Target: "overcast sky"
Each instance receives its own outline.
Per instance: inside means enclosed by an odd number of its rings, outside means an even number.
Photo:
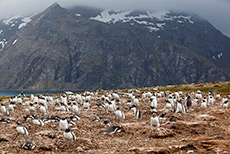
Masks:
[[[55,2],[57,2],[63,7],[69,7],[75,5],[84,5],[99,8],[125,9],[148,9],[159,10],[163,9],[164,10],[169,9],[176,10],[193,12],[199,15],[209,21],[218,29],[222,31],[226,35],[230,37],[230,0],[0,0],[0,18],[6,18],[15,15],[25,15],[29,14],[38,13],[46,9],[50,5]]]

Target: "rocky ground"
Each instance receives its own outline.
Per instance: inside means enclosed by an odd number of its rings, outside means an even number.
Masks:
[[[121,104],[118,104],[120,110],[124,112],[126,116],[126,120],[117,121],[113,113],[107,114],[103,108],[98,108],[95,104],[100,102],[97,100],[93,100],[90,110],[81,110],[80,116],[81,120],[77,121],[75,126],[71,126],[71,130],[75,133],[77,138],[76,141],[71,142],[63,140],[63,132],[58,132],[58,122],[46,123],[44,127],[32,125],[31,120],[23,121],[23,115],[31,113],[28,110],[28,105],[17,105],[14,112],[9,115],[1,115],[0,118],[7,117],[13,120],[9,123],[0,123],[0,149],[1,153],[162,153],[201,153],[205,154],[220,153],[230,153],[230,112],[221,108],[220,100],[216,100],[214,106],[209,106],[206,110],[202,110],[199,105],[192,107],[186,114],[174,113],[173,112],[164,110],[165,102],[165,98],[158,98],[158,115],[163,112],[167,112],[165,121],[161,121],[161,126],[158,128],[149,126],[150,118],[152,114],[150,111],[150,102],[140,98],[140,108],[142,112],[142,120],[135,119],[133,111],[129,111],[129,106],[125,104],[127,97],[121,97]],[[101,120],[110,118],[112,125],[121,125],[125,129],[122,132],[109,135],[104,135],[103,133],[108,126],[101,126]],[[29,132],[29,136],[18,136],[16,130],[16,121],[21,121],[27,128]],[[46,117],[49,115],[56,115],[68,117],[72,114],[70,113],[63,113],[56,111],[54,105],[49,105],[49,114],[45,116],[41,116],[38,110],[36,114],[41,117]],[[36,148],[32,150],[24,150],[21,146],[26,139],[31,139],[37,144]],[[99,116],[102,119],[98,122],[92,122],[91,117],[95,115]],[[174,115],[176,122],[169,122],[169,117]],[[4,103],[8,104],[7,100],[3,100],[1,103],[6,102]],[[220,94],[223,96],[228,94]]]

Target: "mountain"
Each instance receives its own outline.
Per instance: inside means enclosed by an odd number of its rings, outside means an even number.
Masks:
[[[128,11],[110,10],[106,10],[83,7],[77,7],[66,10],[56,3],[51,6],[41,13],[30,17],[18,18],[0,21],[0,44],[4,44],[0,48],[0,89],[73,89],[77,90],[94,89],[132,88],[137,87],[162,85],[186,83],[216,81],[225,81],[230,79],[229,71],[230,67],[230,39],[217,30],[207,21],[194,14],[171,11],[143,11],[132,10]]]

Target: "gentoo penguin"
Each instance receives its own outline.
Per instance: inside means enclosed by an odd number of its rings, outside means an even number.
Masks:
[[[35,114],[33,117],[32,123],[36,125],[43,126],[44,126],[44,122],[40,119],[39,120]]]
[[[70,119],[74,121],[79,120],[80,120],[80,117],[76,114],[72,114],[70,117]]]
[[[166,102],[165,107],[167,109],[171,109],[172,108],[172,104],[169,102],[170,101],[166,99],[165,102]]]
[[[222,104],[228,100],[226,96],[224,96],[222,100]]]
[[[220,101],[221,96],[218,92],[216,95],[216,99],[219,99]]]
[[[115,109],[113,104],[109,101],[108,100],[108,105],[107,103],[105,107],[106,113],[113,113]]]
[[[196,95],[194,96],[197,97],[200,101],[202,99],[202,95],[200,90],[198,90]]]
[[[92,119],[90,120],[95,121],[100,121],[100,118],[98,116],[94,116],[90,118]]]
[[[69,110],[67,106],[67,105],[62,102],[59,104],[61,104],[60,109],[61,112],[69,112]]]
[[[138,106],[134,105],[133,105],[129,107],[129,110],[133,110],[135,115],[136,119],[141,119],[141,112]]]
[[[61,120],[61,117],[52,115],[53,116],[48,117],[44,122],[47,123],[52,122],[56,122]]]
[[[7,108],[6,108],[5,104],[1,104],[1,110],[2,114],[7,114],[8,116],[9,112]]]
[[[154,107],[157,109],[157,97],[154,95],[153,95],[150,100],[151,100],[151,105],[149,106]]]
[[[1,117],[0,122],[4,123],[8,123],[12,121],[8,118],[2,118]]]
[[[104,119],[101,124],[101,125],[105,126],[103,125],[109,125],[110,127],[111,123],[109,119]]]
[[[83,107],[81,107],[85,110],[91,109],[90,108],[90,104],[88,100],[87,100],[83,103]]]
[[[121,126],[110,126],[112,127],[108,127],[106,131],[105,130],[104,134],[112,134],[117,132],[121,132],[123,129],[123,127]]]
[[[79,108],[76,102],[73,102],[72,109],[72,113],[79,115],[80,111],[79,113]]]
[[[24,142],[22,146],[22,148],[26,149],[27,150],[33,150],[36,146],[36,145],[33,140],[28,140],[24,141]]]
[[[208,98],[208,105],[214,105],[214,103],[215,99],[214,99],[213,95],[209,95]]]
[[[15,103],[14,102],[10,102],[9,106],[8,107],[8,111],[10,112],[14,112]]]
[[[16,129],[19,135],[27,135],[28,137],[29,132],[28,134],[27,128],[20,123],[21,122],[15,122],[19,125],[16,127]]]
[[[222,105],[223,110],[224,109],[228,109],[228,100],[226,100]]]
[[[70,128],[66,128],[68,129],[65,129],[63,136],[64,140],[71,141],[76,141],[76,137],[74,133],[74,132],[71,131]]]
[[[190,109],[192,105],[192,101],[190,96],[188,96],[186,102],[187,110],[189,110]]]
[[[103,103],[96,103],[97,107],[100,108],[104,108],[105,106],[105,104]]]
[[[29,111],[31,112],[35,112],[36,110],[36,109],[33,103],[30,103],[29,106]]]
[[[206,109],[207,107],[207,101],[205,96],[201,103],[201,107],[202,109]]]
[[[175,103],[174,108],[174,112],[177,113],[186,113],[185,107],[184,106],[181,102],[181,99],[180,99]]]
[[[125,114],[121,111],[120,110],[118,106],[117,109],[114,113],[115,113],[116,119],[120,120],[121,119],[125,119]]]
[[[33,119],[34,114],[33,116],[33,114],[28,114],[23,116],[24,120],[25,121],[29,119]]]
[[[66,131],[64,130],[68,129],[68,123],[67,119],[63,118],[59,121],[59,131]]]
[[[136,97],[133,101],[133,104],[137,105],[138,107],[139,105],[139,101]]]
[[[160,127],[159,118],[159,116],[158,118],[154,112],[150,120],[150,126],[159,127]]]
[[[47,109],[43,103],[40,103],[41,107],[40,105],[40,114],[45,115],[48,113]]]
[[[166,113],[164,113],[166,112],[162,113],[158,116],[159,118],[159,120],[166,120]]]

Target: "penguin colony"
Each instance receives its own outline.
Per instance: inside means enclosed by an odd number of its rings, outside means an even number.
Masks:
[[[103,92],[97,93],[100,91],[92,92],[87,91],[81,94],[76,94],[68,95],[64,93],[59,96],[53,96],[48,94],[44,95],[37,95],[31,94],[29,97],[22,94],[12,97],[8,100],[1,101],[1,114],[0,121],[1,125],[12,123],[16,123],[10,129],[15,129],[14,137],[24,137],[24,142],[21,147],[27,150],[32,150],[37,147],[36,140],[31,140],[30,137],[32,131],[35,135],[37,133],[32,129],[55,132],[59,135],[59,140],[69,143],[78,142],[78,134],[81,133],[81,124],[84,123],[83,118],[86,118],[97,125],[95,132],[99,132],[100,135],[106,135],[117,134],[126,132],[126,123],[127,118],[134,119],[136,123],[141,123],[143,119],[142,115],[145,114],[145,120],[147,117],[149,122],[144,124],[150,128],[148,129],[161,127],[166,124],[171,122],[175,123],[177,122],[173,115],[178,115],[183,116],[189,113],[191,109],[208,110],[218,103],[219,109],[228,110],[229,106],[228,107],[229,96],[221,96],[218,92],[215,96],[210,90],[208,94],[201,93],[201,91],[186,93],[176,91],[174,93],[162,91],[161,92],[147,91],[141,92],[137,90],[134,90],[126,93],[119,93],[114,91],[110,92]],[[23,115],[20,117],[14,117],[14,116],[18,109],[23,109]],[[42,129],[47,125],[52,125],[52,130],[47,130]],[[91,109],[94,115],[90,116],[87,114]],[[145,105],[145,110],[143,110],[143,105]],[[21,120],[15,121],[16,118]],[[146,105],[148,106],[146,111]]]

